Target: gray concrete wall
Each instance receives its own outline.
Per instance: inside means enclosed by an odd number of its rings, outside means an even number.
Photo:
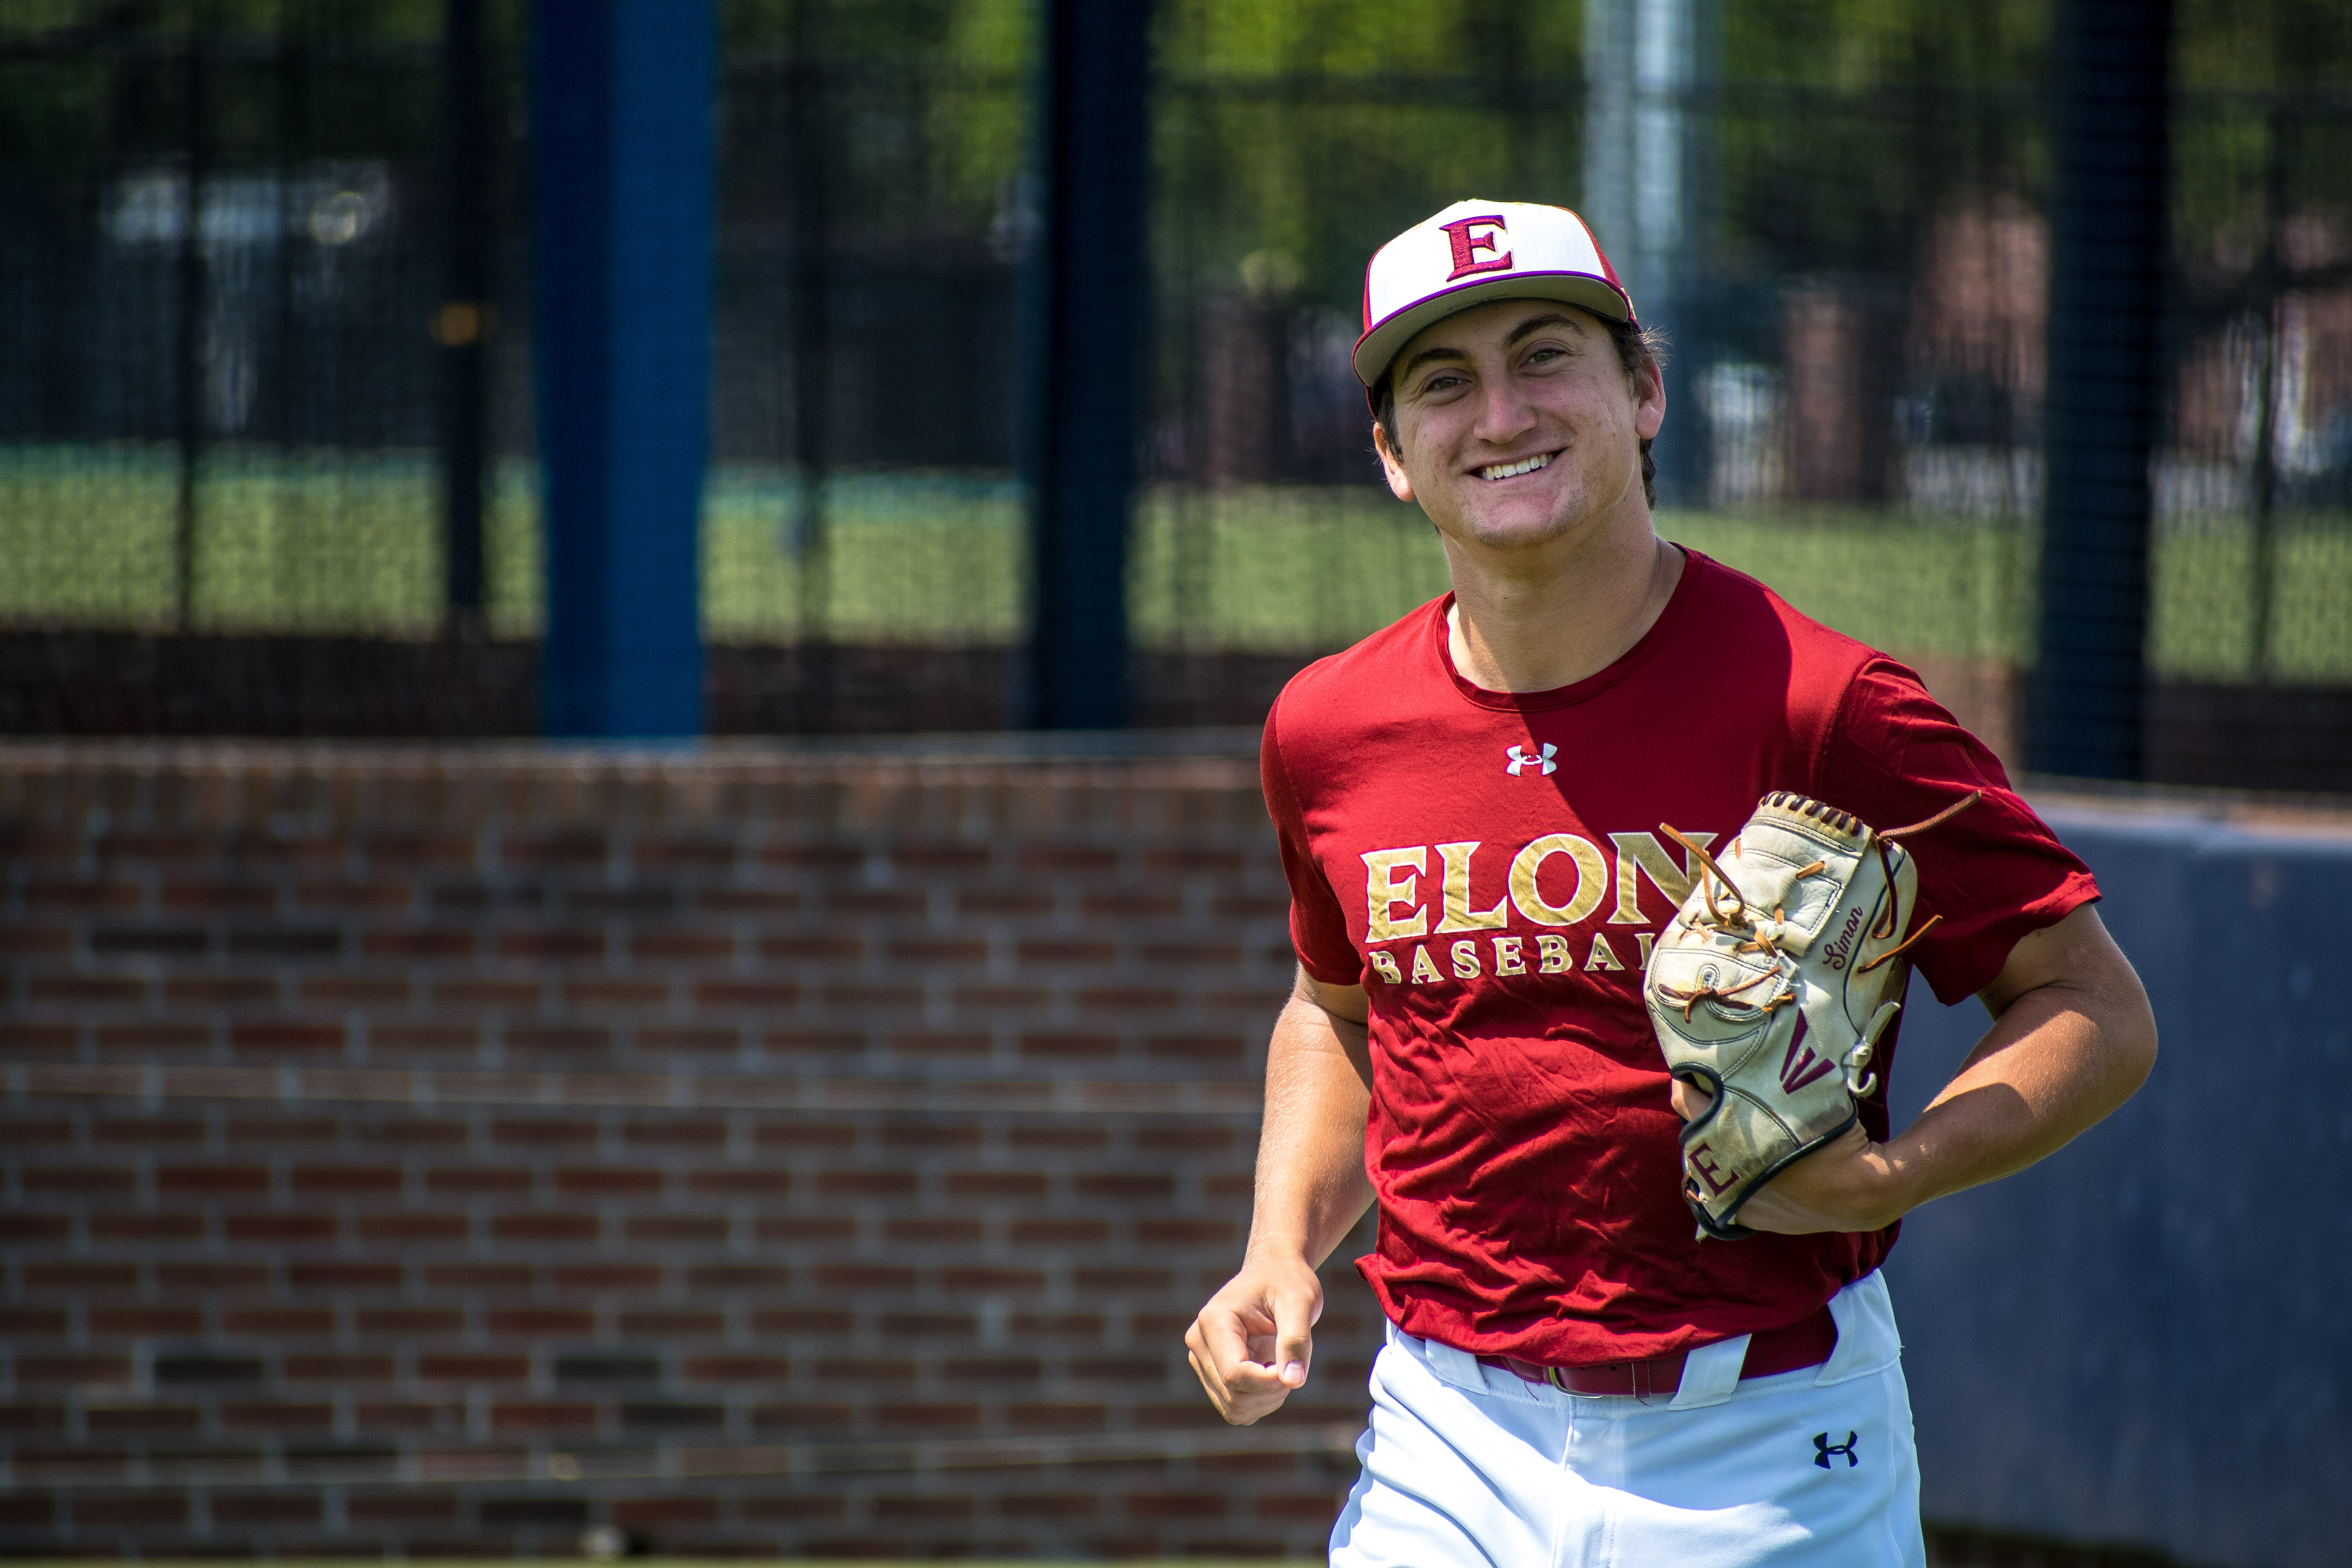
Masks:
[[[2335,1503],[2352,1495],[2352,1228],[2339,1182],[2352,1167],[2352,1105],[2340,1082],[2352,1030],[2345,982],[2352,965],[2352,823],[2238,821],[2130,806],[2042,800],[2047,817],[2101,879],[2104,918],[2146,981],[2159,1020],[2163,1054],[2152,1079],[2129,1106],[2050,1161],[2009,1181],[1935,1204],[1912,1217],[1887,1270],[1905,1331],[1930,1520],[2073,1540],[2138,1543],[2216,1568],[2315,1568],[2352,1561]],[[1946,1010],[1916,984],[1896,1074],[1897,1113],[1916,1111],[1948,1076],[1987,1023],[1975,1002]]]

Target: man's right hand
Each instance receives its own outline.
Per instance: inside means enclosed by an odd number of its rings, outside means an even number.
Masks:
[[[1209,1397],[1229,1425],[1247,1426],[1276,1410],[1306,1382],[1311,1360],[1311,1329],[1324,1307],[1322,1285],[1314,1269],[1299,1258],[1264,1262],[1254,1258],[1206,1303],[1185,1335],[1190,1362]]]

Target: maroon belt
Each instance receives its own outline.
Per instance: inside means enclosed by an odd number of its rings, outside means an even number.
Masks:
[[[1643,1397],[1674,1394],[1679,1386],[1688,1352],[1643,1360],[1582,1366],[1547,1366],[1507,1356],[1479,1355],[1479,1363],[1507,1369],[1528,1383],[1547,1384],[1568,1393],[1587,1395],[1629,1395]],[[1838,1330],[1826,1304],[1806,1318],[1786,1327],[1756,1332],[1751,1337],[1739,1372],[1742,1378],[1763,1376],[1817,1365],[1828,1360],[1835,1346]]]

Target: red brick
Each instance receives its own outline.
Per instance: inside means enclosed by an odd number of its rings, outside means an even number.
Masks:
[[[73,1502],[74,1518],[78,1527],[109,1526],[131,1528],[184,1525],[187,1522],[188,1502],[184,1495],[172,1492],[144,1492],[120,1494],[77,1493]]]
[[[571,1432],[593,1431],[597,1422],[596,1405],[583,1402],[521,1401],[501,1402],[491,1407],[490,1426],[493,1432],[501,1435],[541,1432]]]
[[[638,1049],[652,1052],[681,1052],[735,1053],[740,1049],[741,1037],[736,1030],[723,1028],[641,1028],[635,1032],[634,1041]]]
[[[462,1166],[429,1169],[425,1175],[426,1192],[435,1196],[492,1195],[524,1194],[531,1190],[534,1180],[530,1171],[524,1168]]]
[[[982,1417],[981,1407],[975,1404],[936,1402],[879,1405],[875,1411],[876,1424],[883,1429],[930,1436],[974,1431],[979,1427]]]
[[[1235,1222],[1217,1220],[1150,1219],[1139,1222],[1136,1226],[1137,1240],[1148,1247],[1236,1247],[1241,1240],[1239,1227]]]
[[[339,1216],[329,1213],[229,1215],[221,1221],[224,1238],[233,1241],[276,1243],[332,1241],[341,1233]]]
[[[1012,1199],[1042,1197],[1049,1184],[1045,1174],[1033,1171],[968,1171],[950,1173],[943,1180],[944,1190],[955,1197]]]
[[[469,1026],[372,1023],[368,1031],[370,1051],[376,1056],[436,1053],[466,1053],[478,1051],[481,1042],[481,1030]]]
[[[1152,1521],[1222,1521],[1228,1516],[1228,1502],[1224,1494],[1206,1492],[1130,1492],[1122,1500],[1127,1515],[1131,1519]]]
[[[823,1291],[911,1291],[917,1284],[917,1271],[912,1268],[877,1264],[829,1264],[819,1266],[814,1272],[818,1289]]]
[[[550,1279],[559,1295],[574,1291],[653,1291],[661,1289],[665,1270],[654,1264],[605,1262],[558,1266],[550,1270]]]
[[[197,1008],[274,1003],[279,997],[279,983],[276,978],[265,975],[205,974],[172,976],[165,982],[165,999],[168,1005]]]
[[[398,1308],[363,1308],[355,1314],[355,1326],[359,1336],[367,1337],[407,1338],[437,1335],[458,1335],[465,1331],[465,1312],[451,1307],[402,1307]]]
[[[594,1215],[562,1214],[536,1213],[499,1215],[492,1219],[490,1228],[492,1237],[500,1242],[585,1243],[596,1240],[600,1233],[600,1223]]]
[[[1108,1221],[1071,1218],[1015,1220],[1008,1227],[1008,1237],[1017,1246],[1100,1246],[1109,1239],[1111,1226]]]
[[[697,981],[692,993],[696,1005],[703,1008],[788,1010],[797,1006],[802,988],[791,982],[720,980]]]
[[[664,1005],[669,998],[669,985],[663,982],[596,978],[582,978],[566,981],[563,991],[570,1006],[583,1009],[613,1009],[655,1007]]]
[[[865,1049],[866,1040],[863,1033],[843,1029],[796,1030],[772,1031],[764,1037],[765,1047],[772,1051],[790,1053],[820,1052],[857,1052]]]
[[[606,955],[606,942],[603,932],[592,930],[541,930],[501,932],[493,945],[499,957],[543,962],[603,960]]]
[[[128,1196],[137,1190],[137,1172],[132,1166],[43,1165],[24,1167],[20,1175],[23,1191],[31,1195]]]
[[[969,1058],[984,1057],[990,1053],[993,1043],[987,1035],[969,1032],[950,1032],[898,1031],[890,1036],[890,1045],[894,1050],[905,1056],[919,1058]]]
[[[1163,1270],[1141,1268],[1081,1268],[1072,1270],[1072,1283],[1079,1291],[1088,1294],[1164,1296],[1171,1288],[1171,1275]]]
[[[996,1511],[1005,1519],[1063,1522],[1090,1521],[1098,1518],[1102,1502],[1096,1494],[1087,1492],[1061,1493],[1013,1493],[997,1499]]]
[[[1108,1146],[1108,1135],[1101,1126],[1073,1122],[1055,1122],[1044,1124],[1014,1127],[1008,1132],[1008,1141],[1017,1151],[1098,1151]]]
[[[1034,938],[1022,941],[1016,945],[1016,961],[1022,965],[1108,965],[1115,961],[1118,952],[1114,944],[1107,942],[1064,938]]]
[[[231,1046],[239,1050],[307,1052],[339,1051],[345,1046],[346,1031],[340,1023],[280,1021],[232,1025]]]
[[[1047,1283],[1045,1276],[1040,1271],[1003,1268],[961,1267],[940,1269],[940,1280],[942,1288],[952,1293],[1027,1293],[1044,1289]]]
[[[334,1423],[334,1406],[330,1404],[296,1404],[278,1402],[225,1403],[219,1406],[219,1419],[224,1428],[290,1431],[329,1429]]]
[[[271,1307],[226,1310],[221,1313],[221,1326],[226,1334],[274,1339],[331,1335],[336,1327],[332,1311],[315,1308]]]
[[[86,1427],[91,1436],[100,1439],[134,1434],[184,1435],[196,1433],[201,1427],[204,1412],[194,1405],[93,1405],[85,1411]]]
[[[301,1001],[308,1005],[339,1006],[390,1006],[406,1004],[413,989],[407,980],[399,977],[337,975],[307,977],[299,983],[298,993]]]
[[[530,1289],[534,1272],[528,1265],[513,1263],[493,1264],[468,1263],[431,1266],[425,1270],[425,1285],[428,1293],[457,1291],[520,1291]]]
[[[529,1358],[517,1355],[469,1354],[435,1354],[417,1357],[416,1376],[427,1382],[499,1383],[520,1383],[527,1381],[530,1373]]]
[[[623,1335],[649,1339],[710,1339],[723,1336],[727,1326],[723,1313],[674,1310],[629,1311],[619,1314],[618,1328]]]
[[[0,955],[58,957],[70,953],[73,947],[73,931],[69,925],[41,926],[8,923],[0,925]]]
[[[737,952],[734,936],[723,931],[669,931],[632,932],[628,944],[630,955],[638,963],[721,963],[732,960]]]
[[[683,1364],[683,1375],[690,1382],[726,1384],[751,1383],[782,1383],[791,1380],[791,1363],[787,1358],[770,1356],[729,1355],[688,1358]]]
[[[91,1215],[89,1221],[91,1240],[104,1242],[133,1242],[201,1239],[205,1232],[205,1218],[199,1213],[137,1213],[117,1214],[100,1213]]]
[[[33,879],[26,882],[22,894],[27,910],[49,909],[85,911],[133,911],[141,908],[145,891],[140,883],[125,880]]]
[[[165,880],[157,892],[160,906],[168,910],[238,911],[269,910],[278,902],[274,886],[254,882],[191,881],[173,879]]]
[[[392,959],[451,959],[470,956],[477,951],[478,936],[471,928],[410,927],[369,929],[362,940],[362,951],[370,956]]]
[[[292,1191],[299,1195],[339,1194],[349,1195],[396,1195],[402,1189],[404,1178],[401,1167],[389,1165],[320,1165],[295,1167],[290,1174]]]
[[[455,1523],[459,1516],[459,1500],[455,1495],[399,1493],[387,1495],[347,1497],[344,1505],[345,1517],[354,1525],[381,1525]]]
[[[518,1336],[586,1336],[594,1331],[594,1314],[589,1310],[551,1307],[493,1310],[486,1315],[486,1329],[493,1337]]]
[[[135,1290],[139,1273],[137,1265],[124,1263],[27,1261],[21,1267],[24,1288],[35,1291],[52,1290],[87,1292]]]
[[[360,1216],[356,1224],[356,1233],[362,1241],[410,1245],[436,1242],[462,1243],[470,1234],[470,1223],[464,1215],[404,1213]]]
[[[63,1384],[101,1385],[129,1384],[133,1376],[131,1358],[118,1355],[18,1355],[16,1359],[16,1377],[19,1385],[43,1386]]]
[[[361,1431],[436,1431],[455,1432],[460,1429],[466,1415],[464,1405],[443,1402],[387,1401],[361,1403],[354,1407],[355,1424]]]
[[[0,1307],[0,1334],[12,1339],[62,1336],[68,1329],[68,1319],[62,1309],[47,1307]]]
[[[1028,1401],[1011,1404],[1005,1407],[1006,1421],[1014,1430],[1062,1434],[1102,1431],[1108,1426],[1108,1408],[1099,1403]]]
[[[403,1268],[398,1262],[374,1260],[342,1262],[296,1262],[287,1266],[289,1285],[297,1289],[394,1289],[402,1283]]]
[[[261,1143],[284,1147],[289,1144],[334,1142],[339,1139],[341,1128],[335,1118],[325,1116],[299,1117],[284,1115],[232,1116],[227,1123],[226,1141],[234,1148]]]
[[[299,1493],[226,1494],[215,1491],[208,1505],[215,1525],[257,1525],[315,1524],[320,1521],[323,1500],[317,1496]]]
[[[166,1293],[184,1291],[257,1293],[268,1289],[272,1273],[268,1264],[251,1261],[233,1262],[166,1262],[156,1265],[157,1286]]]
[[[624,1234],[627,1241],[656,1244],[721,1243],[727,1239],[730,1225],[723,1215],[656,1215],[630,1216],[624,1224]]]
[[[492,1122],[491,1134],[500,1143],[531,1147],[576,1147],[594,1144],[601,1135],[598,1123],[591,1120],[569,1119],[500,1120]]]
[[[779,1170],[733,1169],[693,1172],[687,1180],[687,1192],[697,1195],[782,1197],[791,1191],[793,1184],[790,1172]]]
[[[432,994],[436,1004],[456,1008],[512,1009],[531,1007],[539,1001],[543,987],[534,979],[472,979],[436,980]]]
[[[203,1313],[194,1307],[143,1306],[124,1308],[92,1308],[87,1318],[92,1335],[116,1336],[193,1336],[202,1331]]]
[[[656,1167],[569,1167],[555,1172],[555,1189],[564,1195],[604,1196],[645,1195],[659,1194],[664,1184],[664,1173]]]
[[[612,1047],[612,1035],[610,1029],[583,1026],[508,1026],[503,1034],[505,1043],[511,1051],[547,1053],[572,1057],[607,1053]]]
[[[1023,1057],[1043,1060],[1106,1059],[1118,1055],[1118,1042],[1115,1037],[1097,1034],[1037,1032],[1023,1033],[1018,1047]]]
[[[145,1001],[149,988],[143,980],[121,976],[36,974],[27,980],[27,998],[35,1004],[75,1005],[135,1005]]]
[[[903,1170],[835,1170],[819,1173],[814,1184],[816,1192],[823,1197],[901,1197],[913,1195],[919,1189],[919,1179],[916,1173]]]
[[[616,1498],[607,1502],[608,1516],[614,1524],[626,1530],[642,1530],[661,1527],[716,1524],[719,1517],[719,1505],[716,1498],[684,1496],[659,1496],[635,1499]]]

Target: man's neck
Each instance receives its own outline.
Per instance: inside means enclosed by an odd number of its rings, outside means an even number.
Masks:
[[[1558,689],[1597,674],[1630,650],[1663,614],[1681,574],[1685,559],[1679,549],[1656,538],[1644,510],[1637,527],[1620,526],[1580,547],[1541,552],[1541,560],[1491,560],[1448,544],[1455,599],[1449,621],[1449,650],[1457,672],[1475,685],[1490,690],[1522,692]]]

